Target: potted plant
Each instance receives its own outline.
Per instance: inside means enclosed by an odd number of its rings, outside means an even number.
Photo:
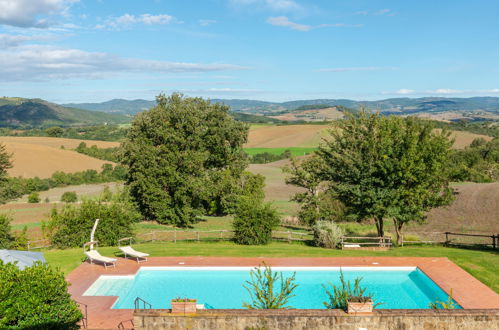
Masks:
[[[368,313],[372,313],[373,311],[373,301],[371,297],[367,296],[353,296],[348,298],[347,305],[347,313],[359,314]]]
[[[340,277],[339,277],[341,285],[335,285],[329,282],[329,286],[333,292],[327,286],[323,284],[323,286],[330,301],[323,302],[327,309],[342,309],[348,313],[359,314],[365,314],[372,313],[374,308],[383,303],[373,303],[373,295],[366,293],[366,288],[361,287],[361,282],[362,278],[358,277],[354,279],[353,288],[350,281],[345,280],[343,272],[340,267]]]
[[[172,313],[196,313],[196,306],[197,300],[195,299],[183,298],[177,297],[179,298],[172,299],[171,302],[171,309]]]

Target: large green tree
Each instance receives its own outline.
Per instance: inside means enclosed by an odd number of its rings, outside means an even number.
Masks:
[[[431,123],[414,118],[406,118],[391,116],[382,116],[378,113],[372,113],[362,110],[359,114],[338,122],[337,127],[330,130],[331,138],[327,140],[317,153],[325,163],[324,179],[330,182],[329,190],[340,200],[360,219],[372,218],[375,222],[379,236],[384,236],[384,219],[394,221],[398,244],[401,240],[400,234],[404,224],[410,221],[423,221],[427,212],[432,208],[447,204],[452,200],[452,192],[449,186],[447,169],[451,143],[448,131],[436,132]]]
[[[162,223],[170,223],[181,226],[186,226],[197,220],[198,216],[209,211],[218,214],[228,213],[233,208],[227,195],[232,195],[238,184],[230,184],[239,179],[247,164],[246,156],[242,148],[247,139],[248,126],[235,120],[230,116],[228,107],[221,104],[214,104],[200,98],[191,98],[176,94],[167,97],[162,95],[157,97],[157,106],[136,116],[129,131],[127,139],[123,146],[123,161],[129,168],[127,180],[131,194],[137,203],[141,212],[147,219],[156,220]]]

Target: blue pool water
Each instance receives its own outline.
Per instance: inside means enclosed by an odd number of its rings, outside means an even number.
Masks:
[[[164,268],[142,267],[135,276],[100,276],[84,294],[88,296],[119,296],[113,309],[133,309],[135,297],[139,297],[152,304],[152,308],[164,309],[170,307],[170,299],[179,297],[196,298],[199,304],[204,304],[206,308],[222,309],[227,308],[242,308],[243,302],[250,302],[249,295],[243,285],[250,278],[249,273],[250,268],[231,268],[227,269],[219,268]],[[428,304],[436,300],[445,301],[449,298],[447,294],[419,269],[411,267],[404,267],[392,268],[387,267],[371,268],[359,268],[347,267],[342,269],[346,280],[352,281],[357,277],[362,277],[361,285],[367,288],[367,292],[374,294],[374,303],[383,302],[378,308],[389,309],[423,309],[428,308]],[[302,309],[318,309],[325,308],[323,302],[328,299],[322,284],[332,283],[339,286],[339,268],[284,268],[274,267],[273,271],[282,271],[284,276],[291,276],[296,270],[296,282],[298,286],[295,292],[296,296],[290,299],[290,307]]]

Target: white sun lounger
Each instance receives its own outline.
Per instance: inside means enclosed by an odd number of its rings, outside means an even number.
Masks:
[[[141,252],[135,250],[131,245],[133,238],[131,237],[127,237],[118,240],[118,248],[124,253],[125,257],[130,256],[134,258],[135,258],[138,263],[142,261],[147,261],[147,256],[148,258],[149,254]],[[121,242],[125,242],[123,241],[128,241],[128,245],[124,246],[121,246]]]
[[[107,264],[112,264],[114,268],[116,263],[117,259],[103,256],[96,250],[90,250],[84,252],[91,264],[95,261],[97,261],[104,264],[105,268],[107,268]]]
[[[130,246],[126,246],[118,248],[124,253],[125,257],[130,256],[134,258],[136,258],[137,262],[143,261],[147,261],[147,256],[148,258],[149,254],[137,251]],[[144,260],[139,260],[142,259]]]

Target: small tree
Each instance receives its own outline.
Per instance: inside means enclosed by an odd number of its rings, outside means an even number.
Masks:
[[[13,154],[9,154],[6,150],[5,145],[0,143],[0,181],[4,181],[7,177],[8,175],[7,170],[12,167],[11,159],[12,155]]]
[[[324,162],[317,155],[313,155],[301,161],[292,157],[290,165],[283,167],[283,171],[289,175],[286,179],[286,183],[304,188],[303,192],[296,193],[291,200],[298,202],[301,208],[298,215],[301,222],[308,225],[313,226],[315,222],[322,220],[331,221],[340,219],[344,213],[344,206],[341,202],[334,198],[330,192],[326,191],[327,186],[324,180]]]
[[[272,230],[278,226],[280,221],[277,211],[274,209],[270,203],[263,203],[260,199],[252,197],[241,197],[238,206],[237,206],[233,223],[234,235],[234,240],[237,244],[250,245],[264,245],[269,243],[272,238]]]
[[[71,203],[75,203],[78,199],[76,192],[68,191],[67,191],[62,194],[61,199],[62,202]]]
[[[23,270],[18,269],[16,265],[11,263],[5,264],[0,260],[0,329],[79,329],[78,322],[82,319],[82,315],[76,303],[72,300],[67,290],[68,285],[62,272],[45,264],[37,263],[31,267],[27,267]]]
[[[51,137],[59,137],[63,135],[64,131],[61,127],[54,126],[54,127],[47,128],[45,131],[46,134]]]
[[[9,216],[5,214],[0,214],[0,249],[8,249],[10,248],[13,241],[14,240],[11,234],[11,228],[10,224],[12,220],[13,219]]]
[[[251,299],[251,303],[244,302],[243,307],[250,309],[280,309],[293,308],[288,305],[290,299],[295,296],[292,292],[299,286],[295,283],[295,273],[290,277],[284,279],[282,272],[273,272],[270,266],[263,263],[263,271],[262,266],[256,267],[250,271],[251,280],[246,282],[244,286],[250,295]]]
[[[12,244],[11,248],[17,250],[27,250],[28,248],[28,242],[29,242],[27,234],[27,228],[26,224],[20,232],[18,232],[14,233],[14,240]]]
[[[38,192],[33,192],[28,195],[28,203],[39,203],[40,201],[41,200]]]

